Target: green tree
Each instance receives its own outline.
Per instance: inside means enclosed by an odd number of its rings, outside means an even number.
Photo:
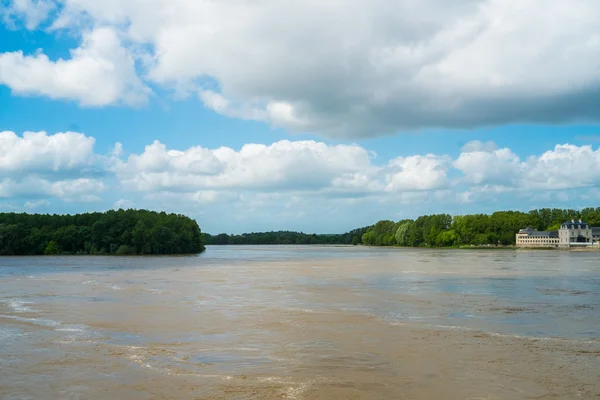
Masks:
[[[72,215],[49,215],[0,213],[0,255],[80,254],[167,254],[198,253],[204,251],[203,235],[196,221],[182,215],[152,212],[144,210],[112,210],[104,213],[92,213]]]
[[[440,247],[455,246],[460,244],[460,238],[458,234],[453,230],[448,231],[440,232],[437,237],[435,242],[436,246]]]
[[[47,245],[44,252],[45,255],[56,255],[60,254],[60,249],[57,243],[53,240],[51,240]]]

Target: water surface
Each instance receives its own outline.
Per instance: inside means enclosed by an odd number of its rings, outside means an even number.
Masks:
[[[311,246],[216,246],[197,257],[0,257],[0,399],[274,399],[278,398],[337,399],[449,399],[596,398],[600,393],[600,252],[428,250]]]

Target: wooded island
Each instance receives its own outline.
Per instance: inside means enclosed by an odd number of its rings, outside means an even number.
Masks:
[[[195,254],[205,250],[200,229],[195,220],[182,215],[142,210],[112,210],[102,213],[89,213],[73,215],[52,215],[16,213],[0,213],[0,255],[138,255]]]

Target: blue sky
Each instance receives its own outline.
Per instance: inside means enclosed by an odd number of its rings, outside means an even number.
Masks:
[[[559,1],[516,1],[468,0],[451,9],[442,0],[374,3],[358,0],[352,10],[336,0],[326,3],[309,1],[282,8],[278,2],[154,0],[146,8],[131,0],[103,4],[90,0],[3,0],[0,8],[0,211],[67,213],[134,207],[179,212],[196,218],[204,231],[214,233],[288,229],[315,232],[341,232],[382,219],[398,219],[439,212],[457,214],[512,209],[597,206],[600,199],[600,132],[598,125],[600,30],[597,26],[600,8],[594,1],[582,1],[567,8]]]

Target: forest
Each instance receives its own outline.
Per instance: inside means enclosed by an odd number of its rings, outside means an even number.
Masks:
[[[515,235],[518,230],[529,226],[538,230],[558,230],[562,222],[573,219],[581,219],[593,226],[600,226],[600,207],[598,208],[586,208],[581,210],[547,209],[533,210],[529,212],[507,211],[496,212],[490,215],[482,214],[463,215],[453,217],[447,214],[428,215],[419,217],[415,220],[407,219],[396,222],[387,220],[379,221],[365,232],[360,239],[360,243],[367,245],[378,246],[436,247],[483,246],[509,246],[515,244]]]
[[[427,215],[399,221],[382,220],[371,226],[359,228],[342,234],[311,234],[287,231],[246,233],[238,235],[231,235],[223,233],[217,235],[203,234],[196,221],[183,215],[143,210],[113,210],[102,213],[89,213],[73,215],[60,215],[13,213],[0,213],[0,255],[111,255],[196,254],[205,250],[205,244],[214,245],[308,244],[337,245],[361,244],[373,246],[440,247],[481,246],[510,246],[515,244],[515,234],[519,229],[529,226],[539,230],[557,230],[563,221],[580,218],[594,226],[600,226],[600,207],[577,210],[553,209],[546,208],[527,212],[511,211],[501,211],[490,214],[476,214],[452,216],[448,214]]]
[[[561,223],[573,218],[585,220],[593,226],[600,226],[600,207],[580,210],[552,209],[545,208],[528,212],[508,211],[499,211],[490,215],[479,214],[452,216],[448,214],[425,215],[414,219],[405,219],[397,222],[386,220],[379,221],[374,225],[353,230],[347,233],[323,235],[283,231],[278,232],[247,233],[239,235],[229,235],[224,233],[217,235],[203,234],[206,244],[216,245],[257,244],[359,244],[374,246],[440,247],[481,246],[510,246],[515,244],[515,235],[518,230],[529,226],[539,230],[558,230]]]
[[[283,244],[288,245],[293,244],[297,245],[314,244],[328,245],[341,244],[359,244],[359,238],[371,227],[364,227],[342,234],[308,234],[300,232],[285,231],[269,232],[246,233],[238,235],[231,235],[223,233],[217,235],[203,234],[205,244],[210,245],[249,245],[272,244]]]
[[[205,250],[201,231],[196,221],[182,215],[142,210],[112,210],[102,213],[89,213],[73,215],[61,215],[10,213],[0,213],[0,255],[115,255],[194,254]]]

